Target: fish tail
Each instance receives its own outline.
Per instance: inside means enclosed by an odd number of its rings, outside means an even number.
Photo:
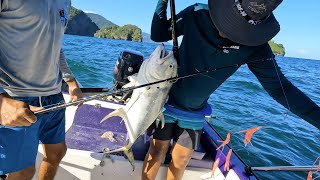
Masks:
[[[131,146],[130,148],[126,148],[126,150],[124,152],[125,155],[127,156],[128,160],[130,163],[133,169],[134,172],[135,168],[135,164],[133,152]]]
[[[127,145],[122,147],[121,148],[110,151],[105,151],[104,153],[108,154],[116,152],[120,152],[123,151],[123,152],[127,157],[127,158],[131,165],[133,169],[134,172],[135,168],[135,164],[134,157],[132,149],[132,145],[130,144]]]

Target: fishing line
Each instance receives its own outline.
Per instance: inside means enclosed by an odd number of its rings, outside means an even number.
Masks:
[[[278,78],[282,91],[286,102],[288,107],[287,111],[283,114],[286,114],[284,115],[284,119],[285,121],[288,116],[290,110],[291,112],[291,110],[286,94],[281,80],[277,69],[274,61],[273,60],[273,64]]]
[[[293,166],[282,166],[264,167],[253,167],[247,166],[245,169],[246,173],[251,174],[253,174],[253,171],[317,171],[316,167],[314,167],[317,161],[320,157],[319,156],[311,167]],[[283,96],[284,96],[287,107],[288,107],[286,112],[284,114],[284,119],[285,121],[288,116],[288,114],[291,110],[288,99],[286,95],[285,90],[282,83],[278,70],[277,70],[275,61],[273,61],[273,65],[282,90]],[[315,179],[319,178],[320,176],[317,176]]]
[[[174,57],[175,57],[179,65],[179,50],[177,37],[176,32],[177,32],[176,29],[176,17],[175,6],[175,2],[174,0],[170,0],[171,19],[172,32],[173,48]]]
[[[57,110],[71,106],[78,105],[88,101],[94,100],[96,99],[105,97],[122,93],[136,89],[145,87],[165,82],[169,82],[174,83],[178,80],[203,74],[213,72],[224,69],[234,67],[239,67],[243,65],[248,63],[238,63],[240,64],[236,64],[215,68],[209,69],[207,70],[199,71],[185,75],[181,76],[178,76],[162,80],[136,86],[134,86],[117,90],[110,90],[107,92],[79,99],[75,101],[67,103],[59,103],[53,107],[52,106],[52,105],[44,107],[45,109],[36,112],[33,114],[42,114]],[[262,59],[248,62],[249,63],[258,62],[269,61],[269,59],[265,59],[261,60]],[[45,108],[48,107],[50,108]]]

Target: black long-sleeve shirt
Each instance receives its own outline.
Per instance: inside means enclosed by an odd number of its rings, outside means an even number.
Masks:
[[[235,65],[247,64],[252,73],[254,74],[267,92],[279,103],[300,117],[317,127],[320,128],[320,108],[309,98],[289,81],[283,74],[277,64],[271,49],[268,43],[258,46],[246,46],[235,43],[227,39],[220,37],[217,29],[212,22],[209,14],[207,5],[203,4],[196,4],[186,8],[176,15],[177,25],[176,34],[179,36],[184,35],[179,50],[179,62],[178,74],[179,76],[210,69],[232,66],[203,75],[194,76],[189,78],[181,79],[173,85],[169,95],[169,101],[178,108],[191,111],[200,109],[205,106],[210,95],[228,78],[239,68]],[[159,0],[152,22],[151,33],[151,39],[157,42],[164,42],[172,39],[171,19],[167,19],[167,2]]]

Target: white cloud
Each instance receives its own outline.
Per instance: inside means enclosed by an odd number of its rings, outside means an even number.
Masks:
[[[87,13],[91,13],[98,14],[96,12],[92,11],[88,11],[84,10],[83,12]]]

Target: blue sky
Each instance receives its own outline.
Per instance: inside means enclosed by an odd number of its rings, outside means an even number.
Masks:
[[[286,49],[286,56],[320,60],[320,9],[320,0],[308,0],[304,1],[290,0],[284,0],[275,11],[274,13],[281,26],[281,30],[274,39],[275,41],[284,45]],[[152,19],[152,17],[158,0],[72,0],[72,5],[75,7],[84,11],[90,11],[101,15],[118,25],[132,24],[136,25],[145,32],[150,33],[150,26]],[[188,6],[197,2],[202,3],[207,3],[207,0],[176,0],[176,11],[178,12]]]

